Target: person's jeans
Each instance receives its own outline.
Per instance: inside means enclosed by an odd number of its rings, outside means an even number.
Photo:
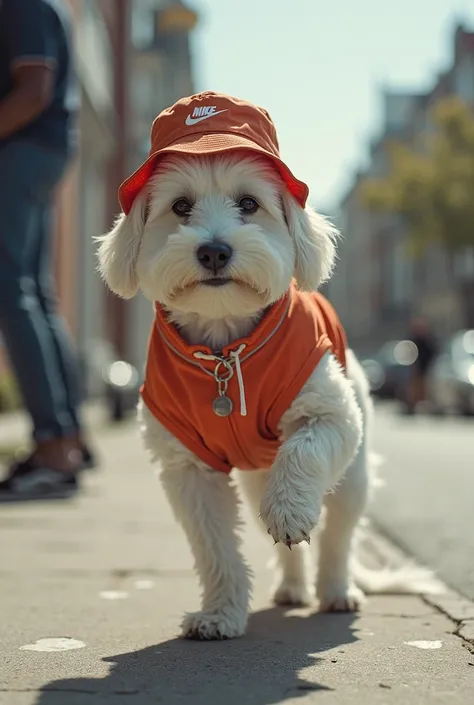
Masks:
[[[74,352],[66,326],[57,310],[53,271],[53,195],[68,162],[68,154],[50,150],[29,141],[17,141],[0,148],[0,331],[26,407],[32,419],[34,440],[39,441],[70,436],[80,429],[78,416],[79,396],[78,370]]]

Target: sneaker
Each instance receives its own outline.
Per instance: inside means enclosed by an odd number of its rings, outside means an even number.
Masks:
[[[0,482],[0,502],[39,499],[67,498],[75,494],[79,488],[76,476],[73,472],[55,470],[46,466],[35,463],[30,457],[23,461],[13,465],[7,478]]]
[[[98,465],[97,459],[87,444],[81,444],[79,451],[81,454],[79,464],[77,468],[77,472],[85,470],[96,469]],[[17,472],[17,468],[26,464],[30,465],[36,465],[32,455],[27,456],[19,454],[14,462],[10,466],[10,475]]]

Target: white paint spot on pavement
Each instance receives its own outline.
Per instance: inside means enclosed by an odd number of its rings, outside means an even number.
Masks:
[[[442,641],[440,640],[429,641],[425,640],[420,640],[417,641],[404,642],[404,644],[415,647],[421,649],[427,650],[428,649],[438,649],[442,647]]]
[[[138,590],[149,590],[153,588],[155,583],[151,580],[139,580],[135,582],[135,588]]]
[[[121,600],[129,598],[129,593],[124,591],[116,591],[110,590],[108,591],[101,591],[99,594],[101,598],[108,600]]]
[[[20,647],[20,650],[48,652],[54,652],[71,650],[83,648],[87,645],[83,642],[72,638],[61,637],[59,638],[45,638],[37,640],[34,644],[30,644]]]

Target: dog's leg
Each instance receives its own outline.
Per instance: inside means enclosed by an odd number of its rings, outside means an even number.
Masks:
[[[365,443],[363,443],[356,458],[348,470],[343,480],[334,493],[326,496],[325,503],[327,511],[324,529],[321,533],[319,560],[316,591],[322,611],[356,611],[364,601],[364,594],[355,584],[350,574],[350,555],[354,529],[366,506],[368,490],[368,479]]]
[[[177,519],[184,529],[193,553],[196,568],[203,590],[201,612],[186,614],[182,627],[183,636],[198,639],[224,639],[242,636],[247,624],[250,584],[250,573],[240,553],[237,532],[239,524],[237,494],[227,475],[194,466],[180,467],[172,466],[163,470],[161,478],[166,494]]]
[[[222,639],[240,636],[244,633],[247,621],[250,589],[250,573],[240,553],[238,531],[239,527],[237,491],[226,474],[212,471],[165,428],[154,417],[141,401],[137,410],[144,443],[154,463],[160,463],[162,469],[161,478],[163,486],[177,521],[182,525],[194,556],[195,565],[203,590],[201,612],[186,615],[183,624],[183,637],[202,639]]]
[[[319,599],[321,611],[356,611],[364,600],[364,594],[355,584],[350,572],[350,556],[354,530],[366,506],[371,485],[371,468],[369,459],[371,447],[373,416],[373,409],[368,384],[362,368],[350,349],[347,353],[347,373],[352,382],[357,402],[363,413],[363,439],[353,463],[349,467],[343,480],[334,493],[326,496],[325,501],[327,510],[325,526],[320,538],[320,552],[316,591]]]
[[[362,413],[358,404],[351,384],[332,355],[327,354],[322,359],[303,389],[281,420],[281,427],[284,440],[274,462],[260,508],[261,515],[273,539],[290,547],[303,541],[309,541],[310,533],[319,520],[325,494],[335,488],[342,479],[348,467],[354,458],[362,438]]]
[[[273,592],[273,599],[276,604],[284,606],[310,606],[314,599],[314,589],[311,582],[311,558],[309,546],[305,543],[294,547],[292,551],[288,551],[288,548],[282,544],[278,544],[275,546],[278,556],[278,563],[280,570],[279,580]]]
[[[314,590],[311,579],[311,556],[308,544],[297,545],[291,552],[282,544],[277,544],[276,547],[278,568],[277,583],[273,590],[273,600],[276,604],[285,605],[305,606],[311,604],[314,594]],[[247,471],[240,473],[240,483],[246,495],[255,518],[257,518],[262,497],[264,493],[269,475],[269,471]],[[259,521],[260,528],[264,529],[263,523]]]

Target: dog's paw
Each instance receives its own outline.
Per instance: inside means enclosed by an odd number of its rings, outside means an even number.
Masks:
[[[293,581],[283,580],[273,593],[273,600],[275,604],[282,606],[306,607],[312,604],[314,597],[314,591],[311,586],[301,582]]]
[[[333,585],[322,590],[318,589],[319,607],[320,611],[325,612],[355,612],[359,611],[365,601],[365,595],[356,585],[350,585],[349,587]]]
[[[240,637],[245,633],[247,619],[247,615],[239,614],[234,610],[209,613],[204,612],[188,613],[185,617],[182,624],[182,637],[189,639],[200,640],[222,640]]]
[[[289,548],[304,541],[310,542],[310,534],[317,524],[321,511],[321,505],[316,501],[307,500],[302,502],[298,497],[297,501],[291,502],[288,498],[282,499],[268,493],[263,497],[260,507],[260,516],[266,527],[268,533],[276,543],[286,544]]]

